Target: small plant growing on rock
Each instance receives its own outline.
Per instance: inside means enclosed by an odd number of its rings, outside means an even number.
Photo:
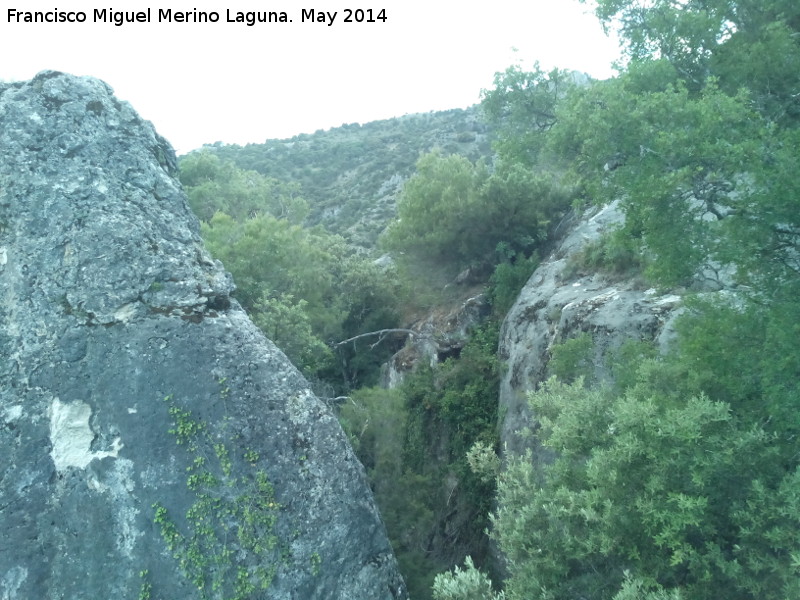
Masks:
[[[200,592],[202,600],[246,600],[269,587],[281,555],[274,529],[281,506],[275,499],[273,488],[265,471],[258,467],[259,454],[249,449],[245,454],[245,460],[252,470],[243,474],[234,473],[230,450],[224,443],[214,442],[206,424],[194,418],[190,412],[175,405],[172,398],[168,395],[169,413],[174,422],[168,432],[175,436],[177,445],[185,447],[190,456],[186,485],[197,497],[185,514],[186,526],[183,531],[162,504],[154,504],[154,519],[169,550],[179,565],[181,572]]]

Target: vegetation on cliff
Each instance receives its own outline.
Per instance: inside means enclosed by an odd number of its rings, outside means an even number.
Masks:
[[[657,359],[641,354],[623,368],[627,373],[612,390],[583,380],[567,385],[553,381],[529,397],[541,425],[534,435],[557,456],[553,464],[535,465],[526,457],[514,457],[500,478],[493,533],[508,561],[509,576],[503,588],[507,598],[796,598],[800,565],[800,471],[797,452],[800,348],[797,343],[800,226],[797,182],[800,74],[800,11],[792,2],[702,2],[641,4],[611,0],[599,2],[598,14],[607,24],[620,20],[630,63],[615,79],[569,90],[555,106],[547,126],[530,135],[525,145],[499,145],[569,170],[588,202],[622,198],[627,223],[614,237],[634,251],[650,280],[660,286],[696,285],[698,272],[735,291],[713,298],[702,294],[688,303],[675,352]],[[536,95],[552,89],[548,73],[524,74],[531,85],[521,90],[522,71],[513,69],[498,77],[498,87],[486,95],[513,125],[523,103],[534,106]]]
[[[340,417],[366,467],[413,595],[452,600],[484,597],[609,600],[729,597],[776,600],[800,596],[800,465],[796,448],[800,410],[800,201],[800,8],[788,0],[687,2],[599,0],[596,12],[607,26],[620,26],[628,62],[615,79],[588,83],[568,72],[513,67],[499,74],[481,105],[488,125],[477,123],[460,133],[496,132],[494,154],[457,153],[458,135],[437,151],[417,145],[399,168],[382,165],[376,190],[396,172],[408,178],[398,195],[381,204],[383,221],[371,221],[369,237],[355,235],[353,214],[339,221],[327,216],[359,211],[370,202],[328,194],[346,166],[309,161],[279,170],[279,154],[319,147],[323,134],[268,144],[265,153],[220,147],[183,159],[184,173],[201,160],[225,173],[233,186],[258,188],[265,200],[220,200],[216,207],[195,180],[185,179],[210,247],[235,274],[241,300],[263,327],[311,374],[349,393]],[[570,269],[600,269],[623,278],[634,272],[651,285],[688,294],[673,350],[664,356],[644,345],[627,345],[612,357],[613,386],[591,381],[589,338],[577,338],[554,350],[550,372],[558,376],[530,396],[531,409],[541,422],[530,433],[556,457],[550,464],[534,464],[529,456],[508,456],[506,467],[495,481],[497,363],[492,340],[497,324],[571,208],[620,199],[626,218],[624,226],[588,247]],[[377,365],[394,347],[371,339],[344,357],[335,355],[329,342],[380,329],[405,326],[427,289],[439,289],[465,271],[490,287],[494,315],[457,357],[418,370],[394,391],[364,387],[377,382]],[[506,559],[503,582],[490,589],[487,539],[481,532],[491,519],[493,536]],[[362,248],[376,244],[396,261],[388,267]],[[447,509],[457,505],[473,522],[448,520]],[[433,576],[462,560],[465,550],[474,555],[461,569]],[[457,538],[459,551],[446,555],[443,540]],[[335,222],[334,233],[307,224]],[[384,121],[385,144],[398,143]],[[301,216],[307,200],[312,218]]]

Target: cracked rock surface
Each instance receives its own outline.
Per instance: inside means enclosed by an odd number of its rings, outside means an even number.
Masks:
[[[272,573],[271,584],[251,597],[283,599],[405,599],[405,589],[362,469],[332,413],[310,392],[304,379],[282,354],[250,321],[232,297],[232,278],[206,252],[176,176],[176,158],[170,146],[102,81],[45,71],[27,83],[0,83],[0,394],[0,597],[4,600],[95,600],[99,598],[139,599],[146,590],[152,599],[218,598],[222,593],[207,587],[203,594],[187,576],[178,556],[200,525],[187,512],[203,494],[218,503],[209,511],[214,542],[206,545],[206,575],[243,573],[260,584],[259,566]],[[237,536],[238,521],[259,506],[255,473],[265,473],[274,491],[273,522],[260,520],[255,534],[276,539],[274,550],[253,552]],[[170,551],[156,521],[156,507],[165,507],[182,538]],[[176,444],[176,414],[183,414],[204,433],[197,443]],[[199,455],[220,481],[191,489],[187,481]]]
[[[594,376],[601,381],[610,378],[605,358],[628,340],[653,341],[662,349],[666,349],[674,336],[673,321],[681,309],[681,297],[674,294],[659,294],[653,289],[645,289],[635,281],[622,279],[612,280],[601,274],[570,276],[568,266],[570,258],[611,229],[622,223],[625,217],[615,202],[600,209],[590,209],[568,233],[553,252],[534,272],[506,317],[501,328],[499,354],[507,366],[500,384],[501,441],[508,452],[518,455],[529,449],[543,460],[548,460],[548,454],[530,438],[519,435],[521,430],[535,423],[535,415],[531,415],[527,403],[527,392],[536,389],[548,376],[548,366],[553,346],[587,332],[592,338]]]

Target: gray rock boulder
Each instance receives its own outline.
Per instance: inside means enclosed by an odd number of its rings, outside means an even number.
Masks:
[[[190,599],[194,598],[355,599],[404,599],[406,592],[362,469],[334,417],[281,352],[254,327],[231,295],[231,278],[203,249],[196,221],[175,178],[176,159],[168,144],[103,82],[46,71],[27,83],[0,84],[0,407],[0,597],[5,600]]]
[[[622,223],[624,216],[615,202],[600,209],[594,208],[586,212],[560,242],[554,251],[535,271],[506,317],[501,328],[499,354],[507,366],[500,387],[501,440],[509,453],[518,454],[529,448],[541,452],[529,438],[517,434],[536,420],[527,407],[527,392],[535,389],[548,375],[548,366],[554,346],[582,333],[591,334],[594,354],[592,362],[595,377],[601,380],[610,378],[604,357],[628,340],[655,341],[665,350],[673,336],[672,322],[680,310],[681,296],[674,294],[660,294],[652,289],[645,289],[638,281],[621,279],[612,280],[601,274],[570,276],[568,266],[571,258],[607,231]]]

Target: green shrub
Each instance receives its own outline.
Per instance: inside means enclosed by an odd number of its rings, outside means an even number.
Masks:
[[[557,456],[553,463],[533,465],[529,456],[512,459],[499,481],[499,508],[494,518],[494,533],[508,561],[511,574],[504,591],[513,600],[536,598],[566,600],[581,597],[593,600],[636,597],[634,583],[625,580],[624,574],[657,585],[644,597],[660,598],[681,595],[698,600],[725,598],[784,600],[800,593],[797,571],[800,547],[800,470],[779,460],[782,441],[754,422],[735,418],[729,405],[673,387],[664,394],[652,373],[660,364],[649,360],[650,373],[620,397],[607,390],[586,390],[580,381],[567,385],[552,381],[530,397],[531,408],[542,423],[536,437]]]
[[[474,473],[468,458],[468,451],[485,467],[493,471],[491,456],[497,462],[497,389],[499,382],[497,351],[498,329],[497,324],[477,329],[459,355],[435,367],[423,366],[407,376],[401,387],[395,390],[369,389],[356,391],[340,409],[340,419],[368,473],[374,493],[411,596],[420,599],[429,598],[435,575],[463,558],[462,548],[468,548],[478,561],[485,560],[488,550],[488,540],[485,534],[494,491],[494,477],[486,469]],[[443,540],[446,522],[449,536],[459,540],[457,549]],[[446,519],[455,510],[461,515],[457,525]]]
[[[311,378],[326,377],[339,392],[377,382],[381,362],[386,360],[396,346],[388,342],[375,349],[363,343],[338,347],[336,361],[328,345],[370,331],[398,326],[399,305],[404,296],[397,275],[391,270],[382,270],[366,256],[351,249],[341,237],[329,234],[320,228],[307,229],[270,215],[260,215],[241,222],[223,213],[218,213],[207,223],[203,223],[201,231],[208,249],[232,274],[237,285],[236,296],[260,328]]]
[[[642,262],[634,241],[627,234],[617,230],[603,235],[597,239],[586,244],[584,248],[572,255],[568,260],[564,270],[564,275],[567,279],[577,276],[584,276],[599,272],[617,278],[628,278],[642,272]]]
[[[430,460],[423,460],[425,467],[409,464],[409,444],[414,444],[421,454],[425,454],[424,436],[410,415],[406,398],[402,390],[390,390],[371,388],[355,391],[340,410],[340,421],[368,475],[370,483],[400,567],[410,592],[417,598],[428,593],[438,566],[433,567],[425,551],[431,531],[435,528],[440,472]]]
[[[254,171],[248,171],[238,168],[233,162],[219,158],[216,154],[208,150],[201,150],[182,157],[180,163],[180,179],[187,194],[190,206],[199,219],[204,222],[210,221],[217,212],[225,212],[240,221],[260,215],[269,214],[278,218],[284,218],[294,223],[301,223],[308,213],[307,203],[298,195],[298,186],[281,182],[275,179],[266,177]]]
[[[301,299],[296,301],[291,294],[282,294],[277,298],[265,293],[255,305],[251,314],[253,321],[287,356],[293,364],[305,373],[311,374],[329,366],[333,359],[332,349],[314,334],[307,308],[308,303]]]
[[[517,163],[499,163],[491,174],[482,164],[474,165],[462,156],[432,153],[422,156],[417,165],[417,172],[406,184],[398,202],[397,219],[388,228],[383,237],[383,243],[387,249],[411,260],[437,261],[452,265],[456,271],[469,266],[495,265],[498,259],[495,250],[502,243],[513,254],[529,255],[546,237],[552,221],[569,209],[571,193],[551,175],[539,174]]]
[[[582,377],[587,383],[594,377],[594,365],[592,361],[594,356],[594,345],[592,337],[588,332],[582,332],[575,337],[564,341],[552,348],[552,355],[548,367],[550,373],[563,382],[572,382]]]
[[[491,582],[487,576],[475,568],[472,558],[467,556],[465,562],[463,570],[456,566],[452,572],[443,573],[436,576],[433,587],[433,600],[502,600],[506,597],[502,592],[494,593]]]
[[[456,137],[456,141],[460,143],[467,143],[474,142],[476,138],[475,132],[460,132]]]
[[[521,257],[513,257],[497,264],[489,280],[488,296],[495,314],[502,318],[515,302],[520,292],[535,270],[539,263],[538,257],[534,254],[527,258]]]
[[[378,388],[362,388],[352,393],[349,399],[340,408],[339,419],[363,465],[372,474],[374,483],[382,486],[386,481],[379,481],[374,477],[378,472],[389,481],[402,473],[402,455],[408,418],[408,412],[405,399],[401,391],[396,389],[390,390]]]
[[[635,340],[631,339],[626,341],[616,349],[611,350],[605,359],[612,376],[614,388],[617,392],[621,393],[636,384],[640,376],[639,371],[645,361],[656,357],[658,351],[655,342]]]

